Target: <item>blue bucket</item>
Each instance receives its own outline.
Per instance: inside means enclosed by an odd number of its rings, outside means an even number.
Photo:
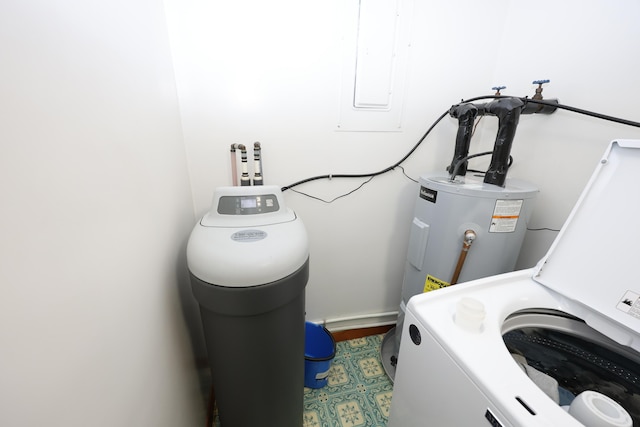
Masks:
[[[327,384],[330,366],[331,362],[335,356],[336,345],[333,336],[324,326],[305,321],[305,353],[304,386],[310,388],[319,388],[323,387]]]

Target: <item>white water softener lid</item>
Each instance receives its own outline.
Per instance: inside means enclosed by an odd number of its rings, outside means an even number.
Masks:
[[[307,235],[305,227],[294,211],[286,207],[280,188],[276,186],[237,186],[216,188],[211,209],[196,225],[191,233],[187,247],[187,261],[190,272],[199,279],[211,284],[228,287],[247,287],[266,284],[282,279],[295,272],[304,265],[309,256]]]
[[[562,309],[585,320],[590,326],[623,345],[640,350],[640,283],[637,279],[637,269],[640,240],[640,228],[638,224],[638,213],[640,209],[640,199],[637,186],[640,181],[640,140],[617,140],[611,142],[587,185],[560,232],[544,258],[540,261],[534,272],[533,279],[561,295]]]

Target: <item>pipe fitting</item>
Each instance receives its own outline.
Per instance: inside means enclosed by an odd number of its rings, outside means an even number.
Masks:
[[[464,239],[464,243],[469,246],[474,242],[477,236],[476,232],[473,230],[470,229],[465,231]]]

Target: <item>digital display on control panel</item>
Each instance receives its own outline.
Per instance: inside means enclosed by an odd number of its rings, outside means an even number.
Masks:
[[[232,215],[249,215],[275,212],[279,210],[279,206],[277,198],[274,194],[264,194],[262,195],[234,196],[224,196],[220,197],[217,210],[219,214]]]
[[[241,209],[254,208],[258,207],[257,206],[257,199],[252,197],[251,198],[245,197],[244,197],[240,199],[240,205]]]

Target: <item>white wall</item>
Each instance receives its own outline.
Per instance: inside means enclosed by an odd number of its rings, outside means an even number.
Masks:
[[[351,5],[357,0],[314,2],[288,0],[231,2],[194,0],[165,0],[197,216],[208,209],[213,188],[230,184],[228,144],[262,142],[266,183],[285,185],[314,175],[379,171],[400,159],[440,114],[462,99],[492,93],[491,86],[506,85],[505,95],[534,95],[533,79],[551,79],[543,94],[570,105],[639,120],[635,106],[640,93],[637,77],[640,27],[632,24],[640,17],[640,4],[632,0],[598,1],[537,2],[535,7],[515,0],[459,1],[454,7],[447,1],[413,1],[412,38],[402,132],[335,132],[340,90],[344,4]],[[314,320],[398,310],[409,225],[418,186],[396,170],[371,182],[351,196],[327,204],[287,191],[287,201],[305,221],[311,240],[311,276],[307,289],[307,318]],[[639,138],[640,130],[559,111],[552,116],[523,116],[512,151],[515,163],[509,176],[537,183],[541,191],[531,227],[560,227],[608,142],[615,137]],[[405,164],[406,173],[415,178],[424,172],[444,169],[452,157],[457,121],[447,117]],[[518,267],[532,266],[543,255],[556,233],[539,231],[528,233]],[[310,183],[296,189],[328,200],[358,186],[364,180],[335,180]],[[472,152],[485,151],[493,146],[497,120],[483,119],[472,144]],[[471,164],[479,168],[488,164],[488,158]]]
[[[640,115],[636,106],[640,93],[640,81],[635,71],[640,65],[640,57],[632,52],[640,50],[640,29],[637,24],[640,13],[640,3],[632,0],[619,0],[608,2],[594,0],[583,2],[574,0],[560,2],[546,1],[537,2],[535,9],[524,3],[512,1],[504,25],[504,35],[499,46],[494,81],[509,86],[507,93],[534,93],[533,86],[528,85],[532,80],[547,78],[551,80],[543,95],[550,97],[557,97],[564,104],[640,122]],[[534,182],[541,190],[530,227],[560,227],[574,204],[609,142],[616,138],[640,138],[640,129],[591,118],[564,111],[560,111],[549,117],[522,116],[512,153],[517,162],[511,174]],[[528,233],[521,255],[520,266],[532,265],[544,254],[555,233],[546,232]]]
[[[174,79],[163,8],[161,1],[31,1],[1,3],[0,12],[0,290],[0,424],[7,426],[192,426],[204,424],[203,404],[178,294],[178,285],[186,280],[179,254],[194,221]]]
[[[335,132],[342,62],[343,1],[307,2],[288,0],[231,2],[192,0],[165,0],[176,78],[173,74],[163,7],[159,1],[32,1],[2,5],[0,12],[0,198],[0,283],[2,290],[0,301],[0,425],[195,425],[202,422],[202,406],[179,298],[188,296],[182,251],[195,217],[207,210],[214,187],[229,184],[228,144],[263,142],[266,182],[284,185],[316,174],[377,172],[404,156],[438,115],[463,98],[489,93],[491,85],[507,85],[506,95],[533,95],[532,79],[550,78],[545,94],[571,105],[638,120],[635,106],[640,90],[637,80],[640,6],[634,0],[537,2],[535,9],[514,0],[459,1],[453,9],[449,1],[414,1],[409,65],[402,132]],[[303,217],[311,237],[311,277],[307,290],[307,317],[321,319],[397,310],[408,232],[417,186],[398,170],[377,178],[353,195],[327,204],[287,191],[287,202]],[[560,111],[549,117],[522,117],[513,151],[516,161],[510,175],[537,183],[541,191],[531,226],[559,228],[607,143],[615,137],[640,138],[639,130]],[[457,123],[447,117],[404,166],[410,177],[444,167],[450,160]],[[298,189],[329,200],[359,185],[359,180],[332,180],[307,184]],[[533,265],[545,251],[554,233],[529,232],[519,266]],[[491,147],[496,124],[484,119],[473,142],[475,152]]]

